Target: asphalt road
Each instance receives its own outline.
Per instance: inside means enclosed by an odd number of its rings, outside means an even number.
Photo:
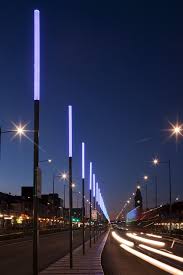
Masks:
[[[113,239],[113,238],[110,233],[103,251],[102,256],[102,264],[104,272],[104,274],[109,275],[156,275],[162,275],[169,274],[165,272],[140,259],[126,251],[122,249],[117,241]],[[182,256],[180,253],[181,249],[180,246],[176,248],[175,254]],[[150,256],[157,259],[161,260],[163,259],[159,256],[149,255]],[[173,265],[178,268],[179,268],[183,270],[183,266],[179,263],[177,266]],[[115,232],[123,237],[124,237],[124,233],[122,233],[118,231]],[[172,265],[171,261],[167,259],[166,263]],[[140,251],[143,252],[141,253],[148,254],[148,253],[144,251]],[[165,262],[164,258],[163,261]]]
[[[18,239],[9,241],[4,241],[0,242],[0,274],[5,275],[32,275],[32,240],[29,238],[22,239]],[[65,255],[69,252],[69,231],[63,231],[63,232],[40,236],[40,249],[39,253],[40,269],[41,270],[45,268],[50,264],[54,262]],[[76,247],[80,245],[82,241],[82,230],[75,230],[73,236],[73,246]],[[88,232],[86,232],[86,238],[90,237],[89,236]]]

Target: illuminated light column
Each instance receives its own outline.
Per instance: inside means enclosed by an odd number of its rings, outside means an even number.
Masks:
[[[72,218],[73,200],[72,183],[72,106],[68,106],[68,110],[69,134],[69,233],[70,251],[70,268],[74,267],[73,266],[73,235],[72,222]]]
[[[85,144],[86,143],[82,142],[82,221],[83,225],[82,230],[83,246],[83,256],[85,253],[85,192],[84,188],[85,172]]]
[[[93,206],[94,212],[96,209],[96,187],[95,174],[93,174]],[[95,244],[95,239],[96,235],[95,237],[96,231],[95,233],[96,227],[95,229],[96,225],[94,220],[94,242]]]
[[[40,89],[40,14],[39,10],[34,10],[34,153],[33,176],[33,275],[38,275],[39,271],[38,253],[39,249],[39,239],[38,208],[39,201],[38,196],[41,194],[38,194],[38,179],[39,157],[39,111]]]
[[[94,206],[94,210],[95,208],[95,185],[96,187],[95,183],[96,185],[95,180],[95,174],[93,174],[93,192]]]
[[[90,207],[90,218],[89,223],[90,239],[90,249],[92,245],[92,230],[91,226],[92,214],[92,206],[91,208],[92,202],[92,162],[90,162],[90,167],[89,182],[89,191]]]

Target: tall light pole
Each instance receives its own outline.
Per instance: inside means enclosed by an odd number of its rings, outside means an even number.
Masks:
[[[40,14],[39,10],[34,10],[34,150],[33,181],[33,275],[38,275],[39,269],[38,251],[39,249],[39,235],[38,212],[38,208],[39,200],[38,196],[41,194],[38,194],[38,190],[40,186],[38,186],[38,179],[39,157],[39,112],[40,90]]]
[[[85,192],[84,188],[85,172],[85,144],[86,143],[82,142],[82,224],[83,222],[82,232],[83,248],[83,256],[85,253]]]
[[[171,164],[170,160],[166,161],[158,161],[160,160],[156,158],[154,159],[153,160],[153,164],[156,166],[160,164],[166,164],[168,165],[168,169],[169,183],[169,208],[170,224],[170,234],[171,236],[172,224],[172,191],[171,176]]]
[[[67,173],[62,173],[61,177],[64,181],[64,201],[63,206],[65,209],[65,180],[67,180]]]
[[[53,217],[53,226],[54,228],[55,220],[55,178],[60,176],[53,174],[52,185],[52,203]]]
[[[73,189],[72,182],[72,106],[68,106],[68,111],[69,129],[69,233],[70,251],[70,268],[74,267],[73,266],[73,235],[72,222],[73,200],[72,187]]]
[[[155,175],[155,208],[157,208],[158,202],[158,193],[157,188],[158,190],[157,183],[157,175]]]
[[[96,210],[96,187],[95,174],[93,174],[93,205],[94,213]],[[95,228],[95,219],[94,222],[94,244],[95,242],[95,236],[96,238],[95,233],[96,235]]]
[[[90,239],[90,249],[92,245],[92,230],[91,226],[92,227],[91,223],[92,219],[92,162],[90,162],[90,167],[89,182],[89,193],[90,209],[90,216],[89,223]]]
[[[98,238],[98,201],[99,203],[98,198],[98,182],[96,182],[96,205],[97,219],[97,223],[96,221],[97,225],[96,231],[97,235],[96,233],[97,236],[97,240]]]
[[[148,176],[146,174],[144,177],[145,184],[146,190],[145,188],[146,192],[146,211],[148,208],[148,200],[147,187]]]

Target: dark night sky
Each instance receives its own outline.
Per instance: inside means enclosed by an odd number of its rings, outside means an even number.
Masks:
[[[41,93],[40,142],[43,149],[40,153],[41,160],[49,157],[53,158],[55,166],[62,170],[67,170],[67,108],[68,104],[73,104],[74,126],[74,178],[77,184],[77,189],[80,189],[81,142],[86,141],[87,162],[93,161],[97,178],[101,187],[105,202],[110,214],[119,211],[124,202],[135,189],[136,183],[145,173],[151,176],[158,175],[159,203],[166,202],[168,198],[168,171],[166,165],[156,169],[151,167],[149,162],[156,154],[163,160],[171,159],[172,169],[173,199],[178,195],[182,198],[182,190],[183,172],[182,166],[183,156],[183,140],[176,149],[175,139],[167,140],[168,133],[161,130],[169,127],[168,121],[175,122],[178,117],[183,120],[183,16],[183,4],[179,1],[145,1],[76,1],[43,1],[38,3],[29,1],[14,1],[1,3],[0,16],[0,92],[1,99],[0,112],[1,125],[5,130],[12,127],[11,121],[29,123],[28,128],[33,129],[33,13],[34,7],[40,9],[41,15]],[[22,139],[21,144],[18,139],[11,140],[11,135],[3,135],[2,142],[2,152],[0,164],[0,191],[18,194],[22,185],[32,185],[32,168],[33,146],[28,140]],[[43,164],[43,192],[51,192],[52,174],[54,170],[53,165]],[[149,199],[152,206],[154,195],[154,185],[152,180],[149,184]],[[60,181],[56,183],[56,191],[62,194],[64,188]]]

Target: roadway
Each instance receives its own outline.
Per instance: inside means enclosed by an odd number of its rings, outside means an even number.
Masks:
[[[102,254],[102,263],[104,274],[109,275],[156,275],[154,274],[160,275],[171,274],[163,271],[159,268],[152,265],[134,255],[122,248],[117,240],[113,238],[112,234],[110,233]],[[139,252],[149,256],[154,259],[158,260],[168,265],[176,268],[182,271],[183,275],[183,263],[168,258],[146,250],[138,246],[142,242],[135,241],[126,236],[126,232],[119,230],[115,230],[116,234],[124,239],[135,243],[133,249]],[[171,241],[165,239],[161,239],[161,241],[165,242],[165,247],[159,250],[165,251],[169,251],[172,253],[181,257],[183,254],[183,245],[175,243],[173,249],[171,249]],[[137,236],[142,236],[146,238],[155,240],[160,241],[157,239],[137,234]],[[173,274],[178,274],[177,272]]]
[[[26,238],[10,240],[8,241],[0,241],[0,274],[5,275],[15,275],[13,274],[22,275],[32,275],[32,240],[30,237],[26,237]],[[50,264],[54,262],[60,258],[66,255],[69,251],[69,231],[64,231],[62,232],[49,234],[40,236],[40,248],[39,252],[40,270],[44,269]],[[74,230],[73,237],[73,246],[74,248],[78,246],[82,243],[82,230]],[[89,236],[89,232],[87,230],[86,234],[86,238],[90,237]]]

